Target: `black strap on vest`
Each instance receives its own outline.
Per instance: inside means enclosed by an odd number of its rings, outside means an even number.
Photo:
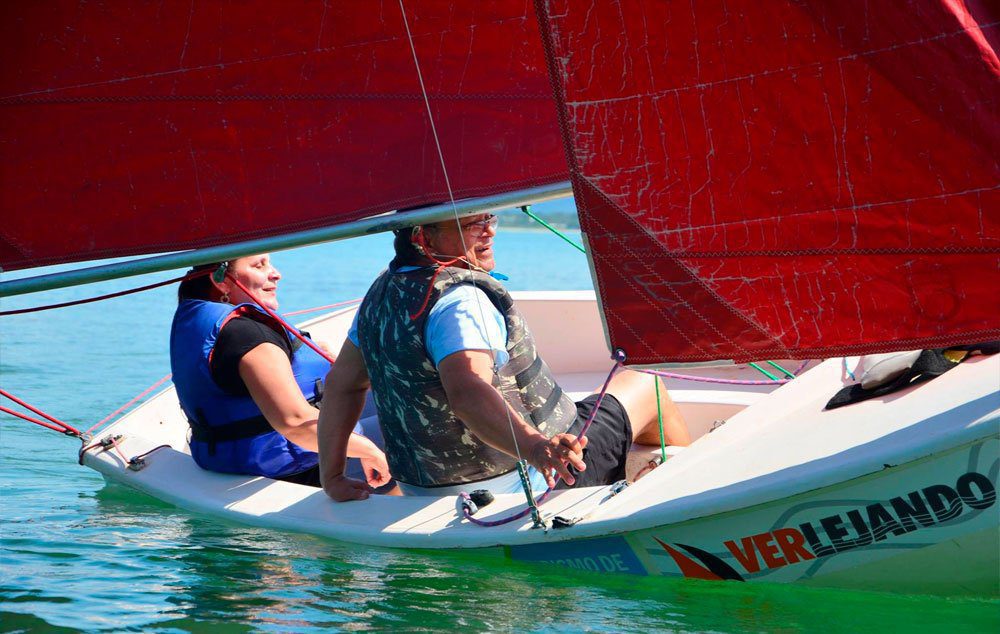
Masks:
[[[260,436],[275,431],[264,416],[260,415],[221,425],[209,425],[204,422],[204,414],[200,409],[195,412],[199,420],[189,419],[188,421],[192,431],[191,440],[208,443],[209,454],[214,455],[216,451],[216,445],[220,442],[228,442]]]
[[[869,390],[864,389],[860,383],[846,387],[837,392],[826,405],[825,409],[829,410],[889,394],[903,389],[912,384],[929,380],[937,377],[958,365],[964,358],[957,361],[950,360],[943,354],[947,351],[963,350],[971,352],[978,351],[984,354],[994,354],[1000,351],[1000,342],[988,342],[988,343],[948,348],[923,350],[911,367],[894,380]]]
[[[255,416],[221,425],[209,425],[204,422],[205,418],[202,409],[197,409],[196,414],[198,420],[188,419],[192,432],[192,440],[208,443],[210,455],[214,455],[216,450],[216,444],[220,442],[229,442],[259,436],[276,431],[262,414]],[[316,396],[307,400],[311,405],[316,406],[322,398],[322,380],[316,379]]]
[[[562,398],[564,393],[558,383],[555,388],[541,407],[534,411],[530,412],[530,416],[536,427],[545,422],[555,409]]]

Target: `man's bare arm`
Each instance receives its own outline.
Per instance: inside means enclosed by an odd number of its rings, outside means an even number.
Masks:
[[[568,434],[561,434],[549,439],[523,420],[509,405],[492,383],[493,363],[491,354],[485,350],[465,350],[451,354],[440,361],[438,370],[452,410],[469,428],[479,440],[515,458],[520,450],[521,456],[545,475],[550,485],[554,484],[550,472],[554,468],[569,485],[575,481],[566,464],[573,464],[579,471],[586,469],[581,455],[587,441]]]
[[[318,425],[318,438],[320,477],[324,490],[330,497],[339,502],[368,498],[371,489],[367,484],[344,476],[349,439],[363,409],[366,394],[370,386],[369,378],[360,351],[348,338],[344,343],[339,356],[326,377]]]

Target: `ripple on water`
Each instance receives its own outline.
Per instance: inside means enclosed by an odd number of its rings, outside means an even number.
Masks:
[[[188,513],[121,486],[106,486],[99,475],[76,464],[77,442],[20,421],[0,420],[0,597],[2,630],[57,631],[60,626],[76,631],[255,631],[404,630],[514,631],[851,632],[1000,631],[1000,606],[996,601],[901,596],[781,586],[668,580],[597,575],[456,553],[403,552],[341,544],[308,536],[239,526]],[[107,306],[96,304],[36,315],[9,325],[0,319],[3,387],[68,421],[97,421],[167,372],[166,347],[172,288],[161,294]],[[385,262],[391,239],[381,236],[275,255],[286,281],[285,309],[305,308],[360,296]],[[511,243],[498,236],[497,255],[514,288],[575,288],[590,287],[586,261],[548,234],[520,232]],[[155,280],[148,278],[110,283],[101,293]],[[544,264],[555,272],[540,276],[537,269]]]

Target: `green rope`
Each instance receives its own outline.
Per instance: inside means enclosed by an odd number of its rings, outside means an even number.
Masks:
[[[779,377],[771,373],[759,365],[752,362],[748,364],[755,369],[759,371],[770,379],[774,381],[780,381]]]
[[[657,412],[661,450],[661,463],[665,463],[667,458],[665,448],[666,447],[664,430],[661,407],[660,390],[660,383],[658,377],[654,376],[653,377],[655,388],[656,396]]]
[[[552,226],[543,219],[534,214],[530,210],[530,205],[519,207],[525,214],[552,232],[577,249],[582,253],[586,253],[584,247],[578,244],[557,229]]]
[[[792,379],[796,378],[795,374],[789,371],[780,365],[772,361],[767,361],[768,364],[782,372],[786,377]]]

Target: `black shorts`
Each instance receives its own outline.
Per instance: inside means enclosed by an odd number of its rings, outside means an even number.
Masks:
[[[321,487],[320,479],[319,466],[317,465],[309,469],[295,474],[291,474],[275,478],[277,480],[285,481],[312,487]]]
[[[573,466],[568,467],[577,480],[572,487],[602,486],[626,479],[626,461],[632,442],[633,433],[628,414],[616,397],[606,393],[586,435],[588,443],[583,452],[586,469],[579,473]],[[577,419],[566,432],[577,436],[591,414],[599,395],[593,394],[577,403]],[[564,481],[560,480],[555,489],[571,488]]]

